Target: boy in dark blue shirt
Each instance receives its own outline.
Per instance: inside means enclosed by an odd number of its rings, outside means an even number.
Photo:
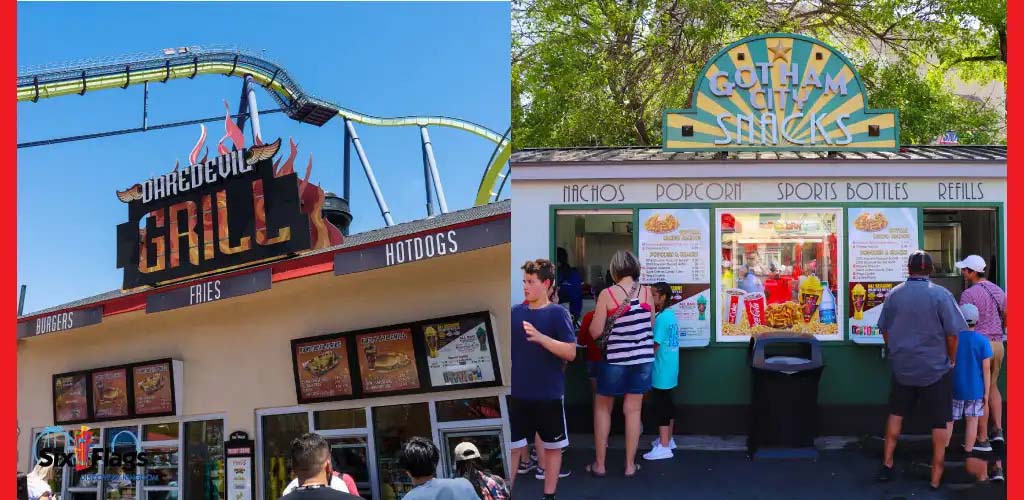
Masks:
[[[513,306],[511,314],[512,384],[509,402],[512,464],[519,464],[529,441],[537,433],[544,445],[544,463],[547,471],[561,471],[561,449],[569,446],[563,405],[564,389],[564,365],[576,357],[576,341],[571,318],[565,308],[550,302],[548,293],[555,280],[555,267],[549,260],[539,259],[523,265],[523,287],[526,303]],[[544,476],[544,499],[554,499],[559,473],[549,473]],[[511,478],[514,483],[516,467],[511,467]]]
[[[966,304],[961,306],[961,311],[968,325],[968,329],[959,333],[958,347],[953,372],[953,420],[965,419],[965,442],[963,446],[969,458],[973,450],[991,451],[990,447],[986,450],[982,450],[975,446],[978,433],[979,418],[983,417],[989,395],[990,361],[993,354],[988,339],[973,330],[980,315],[975,305]],[[947,429],[951,434],[954,422],[947,423]]]

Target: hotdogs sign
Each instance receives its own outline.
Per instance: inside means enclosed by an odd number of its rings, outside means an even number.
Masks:
[[[303,180],[293,169],[298,146],[290,140],[291,154],[284,162],[274,158],[281,146],[281,138],[267,145],[257,138],[255,145],[246,149],[243,133],[227,116],[225,120],[226,135],[217,144],[218,156],[209,160],[208,153],[200,160],[198,156],[206,138],[205,127],[189,156],[190,166],[149,179],[117,193],[118,200],[128,204],[129,221],[117,227],[117,266],[124,269],[123,288],[127,289],[145,285],[160,285],[270,260],[307,250],[324,248],[342,243],[342,233],[321,216],[326,193],[308,181],[313,166],[311,158]],[[223,143],[230,138],[235,149],[230,149]]]
[[[899,147],[898,112],[894,110],[870,110],[868,106],[865,89],[856,70],[845,56],[822,42],[808,37],[790,34],[769,34],[746,38],[727,46],[708,62],[698,76],[689,109],[668,109],[663,114],[663,150],[669,151],[897,151]]]

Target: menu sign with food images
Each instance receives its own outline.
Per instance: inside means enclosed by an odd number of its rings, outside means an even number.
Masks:
[[[913,207],[887,207],[883,208],[850,208],[849,213],[849,245],[850,249],[849,270],[850,301],[849,308],[851,341],[864,344],[879,344],[883,343],[877,324],[884,298],[893,287],[907,279],[907,259],[912,252],[918,249],[919,238],[918,229],[918,209]]]
[[[672,285],[674,304],[669,308],[676,316],[678,328],[679,348],[696,347],[704,347],[710,344],[710,298],[711,290],[708,284],[700,285]]]
[[[168,361],[136,366],[132,367],[132,372],[135,414],[139,416],[162,415],[174,414],[175,408],[171,363]]]
[[[301,340],[293,341],[293,355],[300,402],[304,402],[349,396],[353,394],[353,388],[347,349],[348,345],[347,338],[335,337],[306,341]]]
[[[423,324],[422,331],[427,353],[427,361],[431,386],[438,387],[489,382],[496,380],[492,358],[492,337],[483,318],[478,316],[436,323]]]
[[[93,399],[94,416],[96,420],[124,418],[129,416],[128,371],[125,367],[95,371],[91,372],[91,380]]]
[[[418,389],[420,385],[414,350],[412,330],[408,328],[357,335],[355,338],[360,371],[361,386],[364,393],[379,393]]]
[[[709,283],[709,214],[707,209],[647,209],[639,211],[641,229],[638,236],[642,283],[653,283],[661,281],[676,284]]]
[[[70,374],[56,375],[53,380],[54,402],[54,420],[57,425],[64,424],[82,422],[90,420],[88,384],[88,374],[83,372]]]

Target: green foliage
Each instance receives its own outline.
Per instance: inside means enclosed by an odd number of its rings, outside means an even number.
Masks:
[[[963,143],[989,143],[1001,140],[1001,119],[993,104],[971,102],[954,95],[943,79],[952,73],[967,81],[1005,81],[1006,0],[801,0],[779,1],[749,0],[513,0],[513,116],[515,148],[536,147],[653,145],[660,144],[661,111],[667,107],[687,107],[697,71],[724,45],[749,35],[780,31],[806,34],[830,43],[848,55],[863,73],[871,107],[895,107],[901,110],[902,143],[928,143],[945,130],[957,130]],[[924,68],[923,75],[912,68]]]

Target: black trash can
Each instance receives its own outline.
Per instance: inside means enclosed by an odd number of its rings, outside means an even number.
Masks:
[[[748,452],[753,459],[816,459],[818,455],[813,443],[818,434],[818,401],[819,383],[824,366],[819,342],[814,337],[802,336],[768,335],[752,339],[750,347],[751,385],[750,427],[748,438]]]

